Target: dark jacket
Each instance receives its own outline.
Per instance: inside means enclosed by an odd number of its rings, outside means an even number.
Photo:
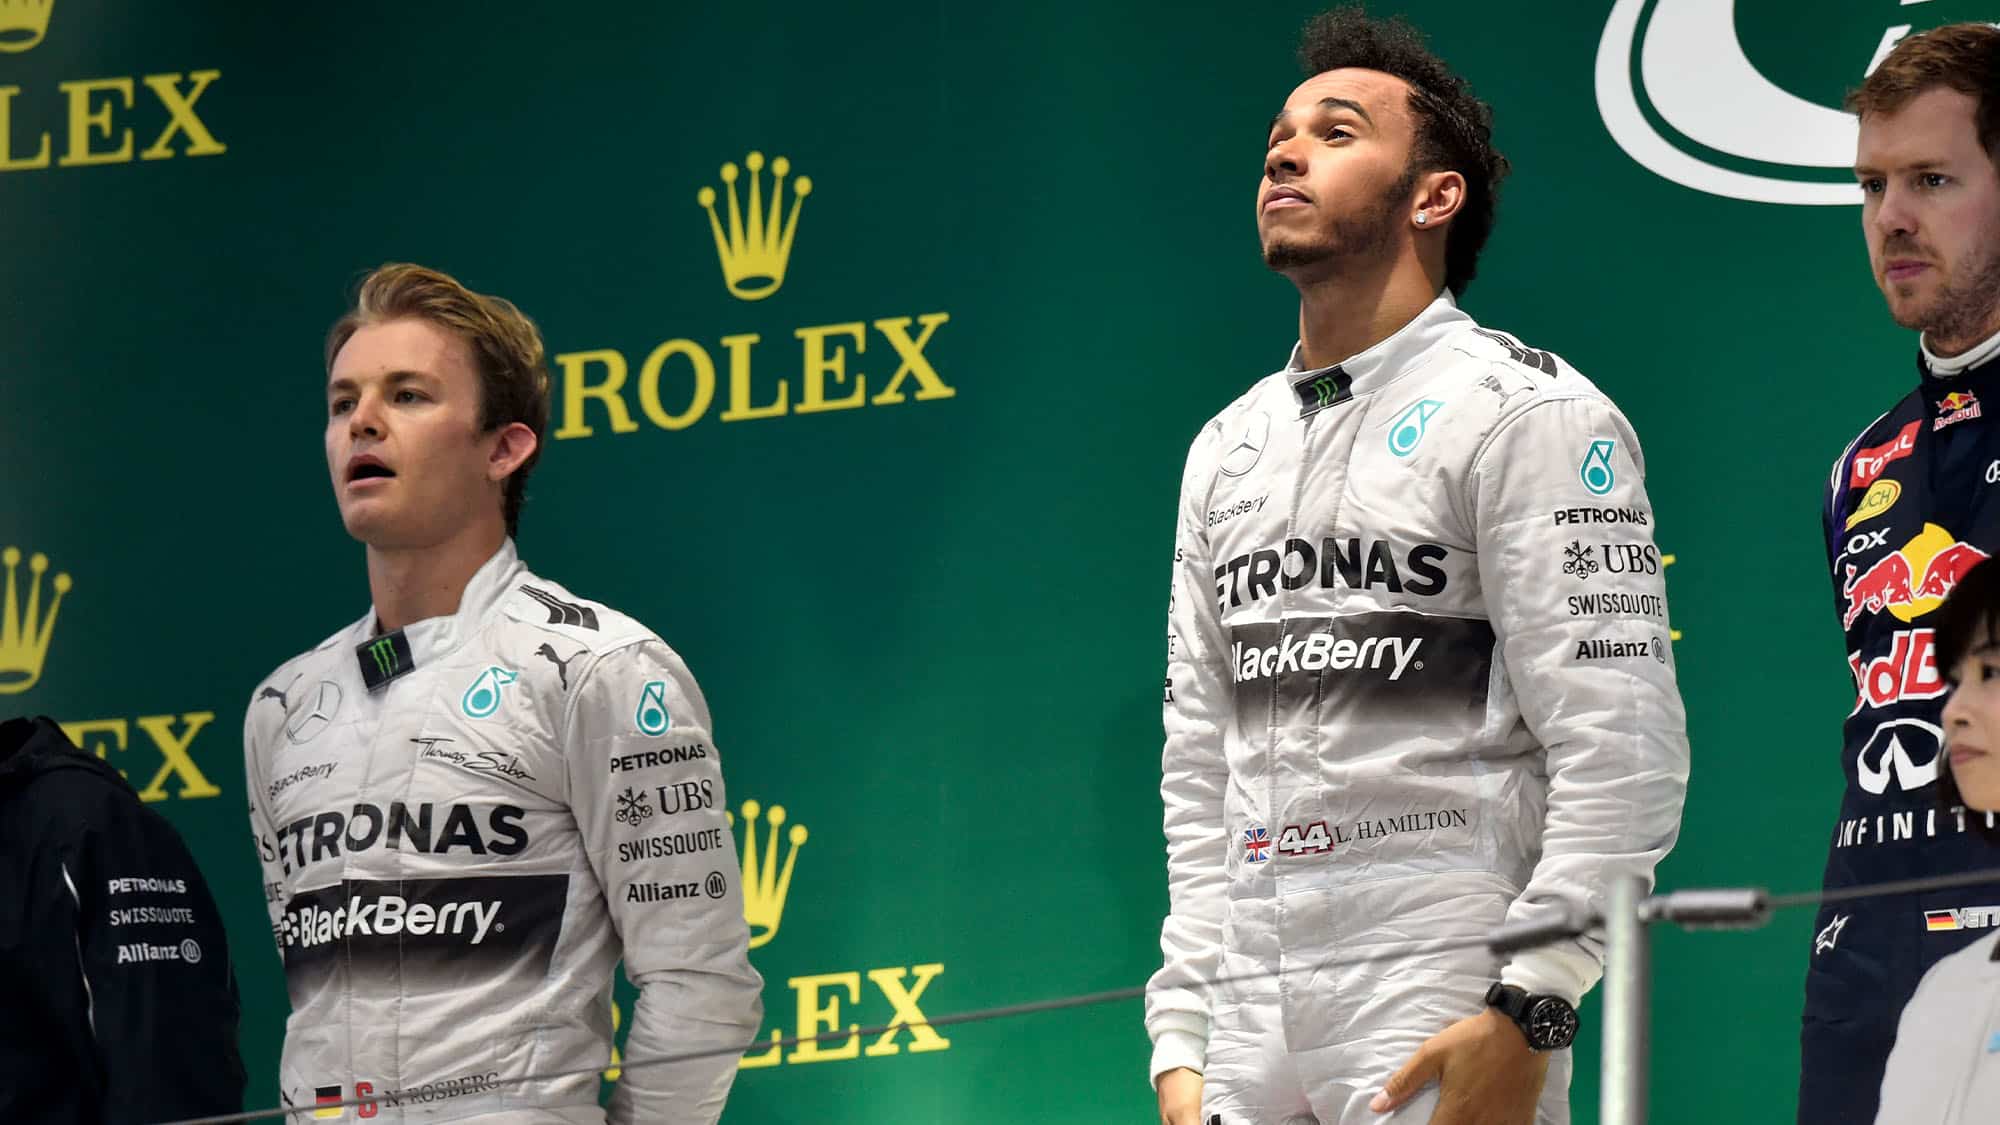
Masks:
[[[221,917],[188,849],[166,819],[143,805],[116,769],[77,749],[53,721],[40,718],[0,722],[0,1122],[152,1122],[240,1111],[245,1075],[237,1047],[238,998]]]
[[[1995,867],[1995,851],[1982,835],[1992,815],[1940,807],[1937,779],[1945,761],[1942,711],[1949,688],[1935,651],[1935,611],[1973,563],[2000,552],[2000,358],[1972,359],[1970,369],[1947,375],[1920,359],[1918,385],[1849,444],[1828,481],[1823,524],[1832,598],[1857,696],[1845,723],[1841,759],[1846,785],[1824,869],[1827,891],[1921,877],[1971,872]],[[1805,985],[1799,1121],[1819,1125],[1864,1125],[1875,1122],[1886,1060],[1896,1039],[1899,1015],[1929,968],[1982,936],[1981,920],[1960,917],[1962,909],[2000,903],[2000,882],[1925,893],[1881,895],[1823,905],[1815,921]]]

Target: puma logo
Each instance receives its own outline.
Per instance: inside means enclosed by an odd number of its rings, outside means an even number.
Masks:
[[[545,658],[557,667],[562,687],[565,692],[568,686],[567,679],[567,665],[589,650],[580,650],[566,660],[558,657],[555,651],[548,643],[543,643],[537,650],[536,654]]]
[[[299,676],[295,676],[284,691],[268,686],[263,687],[256,700],[261,701],[268,698],[277,700],[280,704],[281,709],[289,714],[290,708],[287,693],[298,681]]]

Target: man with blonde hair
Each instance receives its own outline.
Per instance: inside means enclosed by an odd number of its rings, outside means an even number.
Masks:
[[[295,1107],[361,1100],[359,1116],[497,1122],[604,1122],[592,1069],[610,1060],[612,967],[620,960],[640,991],[627,1046],[632,1057],[720,1049],[713,1057],[627,1070],[611,1105],[611,1121],[715,1122],[737,1071],[734,1048],[750,1041],[761,1018],[761,979],[748,962],[738,865],[706,703],[681,658],[641,623],[528,571],[512,539],[549,412],[549,383],[538,329],[512,305],[419,265],[389,264],[371,273],[327,340],[325,455],[345,529],[364,544],[373,607],[363,617],[277,669],[253,694],[245,724],[246,773],[272,923],[292,999],[280,1079],[284,1100]]]
[[[1984,406],[2000,407],[2000,91],[2000,29],[1961,22],[1905,39],[1847,100],[1860,119],[1855,173],[1863,194],[1861,221],[1871,272],[1897,325],[1920,331],[1917,384],[1853,440],[1834,466],[1822,515],[1833,599],[1858,697],[1845,722],[1842,766],[1847,782],[1823,877],[1828,891],[1999,866],[1976,832],[1994,816],[1937,804],[1949,667],[1937,657],[1935,610],[1973,565],[2000,547],[2000,432]],[[1976,938],[2000,895],[2000,883],[1935,893],[1876,896],[1825,905],[1814,924],[1803,1023],[1799,1121],[1817,1124],[1872,1121],[1899,1013],[1929,968]]]

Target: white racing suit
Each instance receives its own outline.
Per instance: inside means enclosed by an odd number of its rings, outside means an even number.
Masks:
[[[2000,1102],[2000,936],[1985,938],[1941,959],[1928,970],[1903,1012],[1881,1086],[1877,1125],[1971,1125],[1991,1121]]]
[[[471,579],[457,612],[375,637],[373,613],[277,670],[253,695],[246,720],[246,767],[267,898],[292,1005],[282,1057],[281,1095],[293,1107],[369,1098],[341,1113],[383,1121],[602,1122],[596,1073],[521,1084],[524,1075],[610,1063],[612,973],[619,959],[642,994],[628,1021],[627,1058],[747,1045],[761,1020],[761,979],[748,961],[738,862],[706,703],[681,659],[640,623],[529,573],[508,542]],[[715,1122],[737,1071],[736,1053],[625,1071],[612,1101],[612,1121]]]
[[[1339,965],[1417,940],[1485,935],[1500,926],[1601,907],[1610,878],[1650,874],[1677,837],[1689,755],[1640,449],[1628,422],[1596,387],[1558,358],[1485,330],[1443,296],[1391,338],[1333,368],[1268,375],[1203,429],[1191,447],[1181,494],[1171,604],[1162,783],[1171,903],[1146,1004],[1154,1077],[1177,1066],[1204,1072],[1204,1125],[1425,1123],[1438,1102],[1436,1085],[1392,1116],[1369,1112],[1367,1102],[1426,1039],[1481,1008],[1493,979],[1577,1001],[1601,974],[1601,941],[1589,937],[1519,954],[1504,965],[1483,948]],[[1539,1119],[1567,1121],[1568,1051],[1553,1058]]]

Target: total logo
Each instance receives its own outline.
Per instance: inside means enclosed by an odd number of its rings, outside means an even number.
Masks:
[[[1748,201],[1798,205],[1852,205],[1862,201],[1850,171],[1858,140],[1858,121],[1837,107],[1797,96],[1790,89],[1820,90],[1830,97],[1859,84],[1901,40],[1918,30],[1912,7],[1930,0],[1904,0],[1898,5],[1780,5],[1761,0],[1616,0],[1602,33],[1595,63],[1595,93],[1605,128],[1629,157],[1656,175],[1699,192]],[[1921,9],[1925,28],[1973,16],[1956,4]],[[1782,67],[1787,80],[1781,87],[1752,57],[1753,52]],[[1991,5],[1973,6],[1990,18]]]
[[[1845,566],[1842,590],[1846,603],[1842,627],[1849,628],[1865,613],[1889,612],[1899,621],[1910,622],[1935,610],[1971,567],[1988,557],[1986,552],[1961,541],[1938,525],[1926,523],[1919,535],[1862,570],[1851,563]],[[1853,553],[1852,542],[1847,553]]]
[[[1909,456],[1914,452],[1916,439],[1922,423],[1913,421],[1902,427],[1890,442],[1858,450],[1854,456],[1848,488],[1860,488],[1870,486],[1884,472],[1889,464]]]

